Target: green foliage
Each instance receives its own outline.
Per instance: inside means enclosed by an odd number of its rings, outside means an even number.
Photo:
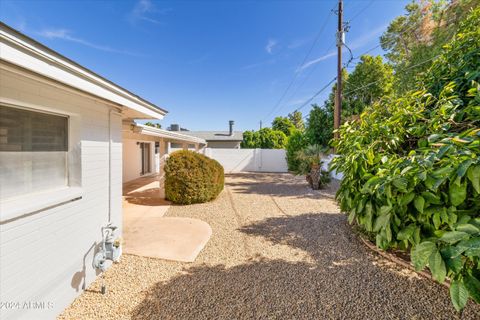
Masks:
[[[258,131],[259,148],[266,149],[281,149],[285,148],[287,141],[287,137],[282,131],[278,131],[267,128],[263,128]]]
[[[145,125],[153,127],[160,129],[161,129],[161,124],[158,123],[146,122]]]
[[[244,131],[243,134],[243,140],[241,143],[241,148],[248,149],[258,148],[259,143],[258,140],[258,133],[252,130],[248,130],[250,131]]]
[[[380,39],[382,48],[388,51],[386,57],[392,64],[396,73],[394,86],[397,93],[402,94],[409,90],[415,89],[415,81],[411,81],[418,75],[426,72],[433,63],[433,58],[440,54],[443,46],[449,42],[458,30],[459,22],[464,20],[472,8],[479,6],[479,0],[438,1],[433,0],[413,2],[407,5],[405,14],[394,19]]]
[[[178,204],[184,204],[203,203],[215,199],[223,189],[224,185],[224,169],[218,162],[205,156],[192,151],[184,150],[173,152],[168,159],[165,166],[165,188],[166,198],[171,201]]]
[[[307,121],[307,127],[305,131],[305,134],[309,144],[316,144],[324,146],[328,146],[329,141],[333,138],[333,111],[326,108],[319,107],[318,105],[314,104],[309,114]]]
[[[300,161],[297,157],[297,152],[301,150],[307,146],[307,141],[305,136],[302,132],[298,130],[294,130],[290,136],[287,141],[286,150],[286,158],[289,171],[296,172],[299,170]]]
[[[296,158],[298,162],[297,170],[294,172],[297,174],[301,174],[306,175],[306,178],[312,188],[316,190],[321,188],[331,180],[330,175],[328,171],[322,170],[322,158],[325,154],[326,148],[322,146],[318,145],[309,145],[296,153]]]
[[[360,61],[355,67],[354,71],[350,74],[345,82],[343,94],[343,98],[342,117],[344,118],[353,115],[357,115],[361,113],[365,107],[377,101],[381,98],[390,95],[393,90],[392,88],[394,76],[392,67],[384,63],[381,56],[374,57],[369,55],[364,55],[360,57]],[[364,84],[371,84],[367,88]]]
[[[281,131],[273,130],[270,128],[264,128],[258,131],[245,131],[243,135],[243,140],[241,144],[241,148],[251,148],[274,149],[282,149],[286,147],[287,141],[287,136]]]
[[[294,111],[293,113],[289,113],[288,115],[288,119],[290,120],[297,130],[303,131],[305,129],[305,125],[303,119],[302,113],[299,111]]]
[[[279,131],[283,132],[287,137],[290,136],[291,132],[295,130],[295,126],[289,119],[289,118],[279,116],[274,119],[272,123],[272,130]]]
[[[342,210],[347,213],[351,222],[355,221],[367,231],[375,233],[377,246],[384,248],[411,249],[411,259],[418,271],[428,266],[435,280],[442,282],[448,276],[452,282],[451,295],[454,306],[459,310],[465,306],[468,297],[480,303],[480,84],[480,9],[476,9],[461,25],[453,40],[445,46],[440,57],[434,61],[430,69],[414,85],[419,89],[394,98],[388,97],[368,107],[358,121],[345,123],[339,130],[341,139],[333,143],[340,155],[333,160],[333,169],[343,172],[344,177],[337,195]]]

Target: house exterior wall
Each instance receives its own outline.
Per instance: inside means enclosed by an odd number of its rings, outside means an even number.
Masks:
[[[143,142],[150,143],[150,159],[151,173],[147,175],[158,173],[157,163],[159,154],[155,154],[155,142],[153,139],[149,140],[149,136],[142,135],[137,139],[123,139],[123,182],[126,182],[142,177],[141,172],[141,153],[140,146],[136,143]]]
[[[101,241],[101,227],[106,225],[109,220],[109,196],[111,200],[111,222],[119,227],[118,234],[121,235],[122,211],[121,203],[122,191],[122,153],[121,116],[110,112],[111,107],[104,101],[68,90],[29,78],[20,73],[0,70],[0,98],[13,104],[26,105],[33,109],[41,110],[45,109],[70,116],[69,134],[78,138],[76,141],[70,141],[69,152],[71,159],[70,163],[78,169],[77,181],[72,181],[79,191],[79,197],[35,211],[29,211],[28,204],[36,202],[29,196],[25,196],[25,210],[18,208],[20,215],[0,223],[0,301],[15,303],[9,308],[2,308],[1,319],[52,319],[74,300],[96,277],[97,273],[92,266],[92,259]],[[27,302],[36,303],[39,308],[23,308]]]
[[[207,147],[210,148],[227,149],[225,148],[234,149],[240,149],[240,147],[241,141],[208,141],[207,143]]]

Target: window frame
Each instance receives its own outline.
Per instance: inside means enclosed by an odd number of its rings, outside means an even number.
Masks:
[[[0,105],[4,107],[9,107],[34,112],[64,117],[67,119],[67,147],[65,161],[65,185],[49,189],[36,191],[18,196],[5,198],[5,199],[0,198],[0,224],[12,220],[41,211],[45,210],[76,200],[82,199],[83,195],[83,190],[81,184],[82,179],[80,133],[80,115],[55,108],[26,103],[14,102],[0,100]]]

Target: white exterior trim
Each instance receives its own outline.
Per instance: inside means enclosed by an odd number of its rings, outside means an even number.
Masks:
[[[207,144],[206,140],[192,136],[182,134],[172,131],[165,130],[145,125],[139,124],[135,124],[133,131],[136,133],[159,137],[164,138],[170,140],[181,141],[193,143],[203,144]]]
[[[90,94],[113,102],[129,108],[141,113],[147,118],[161,119],[168,112],[135,95],[123,88],[107,80],[67,58],[42,45],[30,38],[14,30],[0,22],[0,59],[19,66],[36,73],[62,83]]]

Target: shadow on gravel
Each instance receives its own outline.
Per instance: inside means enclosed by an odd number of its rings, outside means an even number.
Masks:
[[[308,198],[319,199],[325,198],[334,199],[339,185],[338,181],[333,179],[325,188],[318,190],[312,190],[308,185],[305,179],[299,176],[295,176],[291,174],[267,173],[243,173],[239,174],[227,174],[226,184],[238,193],[251,194],[257,194],[284,197]]]
[[[412,278],[395,269],[380,265],[348,231],[344,216],[339,214],[309,214],[287,217],[272,217],[251,225],[243,227],[240,231],[252,237],[262,237],[274,244],[287,245],[308,252],[314,259],[315,263],[264,259],[256,260],[232,267],[205,265],[187,268],[184,273],[165,282],[159,283],[149,289],[146,297],[133,312],[132,319],[321,319],[460,319],[450,303],[448,292],[444,287],[425,279]],[[461,319],[480,319],[480,307],[469,304]]]

